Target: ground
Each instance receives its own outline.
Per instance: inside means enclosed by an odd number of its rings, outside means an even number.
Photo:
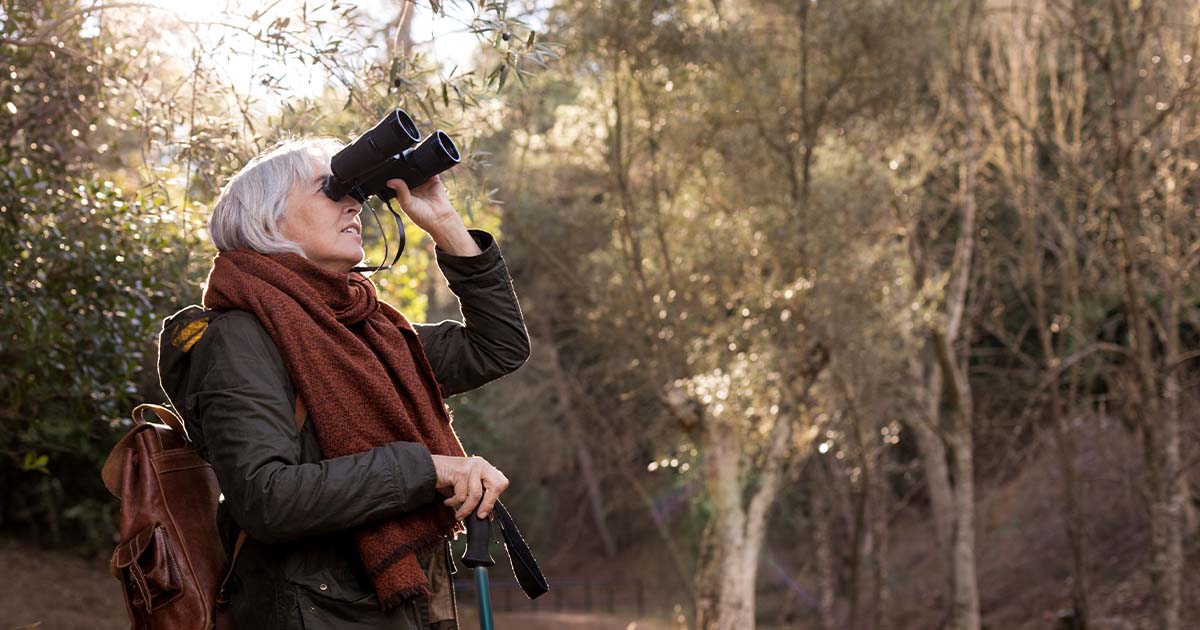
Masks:
[[[1026,449],[1003,468],[1011,473],[981,478],[976,515],[981,606],[985,630],[1058,630],[1060,616],[1070,609],[1071,565],[1062,519],[1061,491],[1053,448]],[[1090,440],[1080,440],[1077,465],[1087,518],[1087,558],[1094,629],[1099,630],[1151,630],[1153,601],[1148,567],[1146,511],[1136,483],[1140,454],[1119,425],[1097,421],[1079,429],[1090,433]],[[0,562],[6,587],[0,590],[0,630],[32,628],[60,630],[123,630],[129,627],[115,580],[107,574],[107,557],[88,560],[63,552],[37,550],[13,540],[0,538]],[[926,513],[917,505],[901,510],[892,523],[890,565],[893,577],[892,612],[893,630],[925,630],[938,627],[945,606],[939,595],[937,560]],[[774,573],[760,573],[760,630],[815,630],[815,612],[809,600],[799,594],[816,592],[796,553],[783,546],[770,550],[766,561],[785,568],[791,588],[783,587]],[[496,613],[496,630],[542,630],[566,628],[589,630],[681,630],[678,625],[626,615],[555,612]],[[653,575],[656,558],[645,550],[629,549],[628,554],[603,565],[587,567],[596,585],[625,573],[644,577],[647,585],[670,581]],[[552,584],[558,576],[556,595],[571,603],[583,600],[579,586],[561,576],[583,574],[560,559],[546,557]],[[1200,619],[1200,573],[1190,570],[1185,574],[1183,619]],[[1189,512],[1187,562],[1189,569],[1200,562],[1200,509]],[[646,606],[675,601],[660,591],[645,591]],[[470,602],[463,601],[463,630],[477,628]],[[555,598],[543,599],[544,608],[558,607]],[[637,554],[650,558],[639,565]]]
[[[121,600],[117,581],[108,575],[106,559],[86,560],[67,553],[32,549],[10,539],[0,539],[0,567],[4,568],[6,587],[0,590],[0,630],[128,630],[129,623]],[[581,630],[672,630],[668,624],[627,615],[583,614],[539,612],[535,613],[498,613],[495,617],[495,630],[546,630],[566,628]],[[479,627],[474,611],[464,610],[461,628],[467,630]]]

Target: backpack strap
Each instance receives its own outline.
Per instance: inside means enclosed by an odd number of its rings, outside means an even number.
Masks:
[[[153,411],[160,421],[169,427],[175,432],[183,437],[187,442],[191,442],[186,426],[180,417],[172,410],[157,404],[145,403],[136,406],[131,414],[135,424],[147,424],[144,414],[145,409]]]
[[[244,530],[239,530],[238,536],[232,553],[226,573],[219,586],[216,603],[218,607],[222,607],[228,603],[226,590],[228,582],[232,574],[238,556],[248,536]],[[301,430],[305,422],[307,411],[302,399],[297,394],[295,409],[295,422],[298,433]]]
[[[186,442],[191,443],[183,420],[172,410],[157,404],[142,403],[136,406],[131,413],[135,426],[123,436],[111,450],[102,467],[101,476],[105,486],[117,499],[121,498],[125,457],[137,433],[150,428],[152,423],[146,420],[143,414],[147,410],[153,411],[160,421]]]

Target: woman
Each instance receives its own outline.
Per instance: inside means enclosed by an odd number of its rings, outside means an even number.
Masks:
[[[224,188],[211,213],[210,235],[218,250],[200,307],[189,307],[165,320],[160,341],[160,378],[165,392],[185,418],[195,447],[212,465],[223,492],[219,523],[229,549],[240,528],[249,535],[235,565],[228,594],[231,619],[236,629],[328,628],[457,629],[448,540],[472,510],[485,519],[509,480],[482,458],[464,456],[442,398],[469,390],[517,369],[529,355],[528,337],[507,270],[493,237],[484,231],[466,229],[437,177],[410,192],[402,180],[389,181],[404,214],[433,238],[437,262],[460,301],[465,323],[411,324],[396,309],[377,300],[373,283],[349,269],[363,262],[360,207],[352,198],[334,202],[320,191],[336,141],[304,140],[285,144],[249,162]],[[300,399],[309,418],[298,433],[292,412]]]

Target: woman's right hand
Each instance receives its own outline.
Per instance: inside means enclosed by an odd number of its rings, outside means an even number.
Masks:
[[[472,507],[478,504],[477,515],[481,518],[489,518],[493,507],[500,495],[507,489],[509,482],[504,474],[481,457],[476,456],[468,457],[447,456],[432,454],[437,479],[436,484],[437,490],[448,498],[444,500],[444,504],[456,509],[456,519],[462,520],[469,516]]]

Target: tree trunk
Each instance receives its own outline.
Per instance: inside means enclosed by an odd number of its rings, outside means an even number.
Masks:
[[[869,626],[872,630],[882,630],[887,626],[886,541],[887,492],[880,467],[886,445],[879,439],[881,423],[869,421],[867,414],[861,412],[853,388],[843,379],[835,377],[850,417],[854,449],[859,455],[860,475],[854,515],[852,573],[849,589],[848,629],[855,630],[862,627],[863,619],[870,619]],[[864,611],[864,595],[869,601],[870,618]]]
[[[818,348],[812,355],[818,357],[786,389],[762,453],[745,453],[745,444],[736,422],[714,413],[703,413],[699,421],[699,441],[703,478],[713,511],[711,536],[712,546],[704,552],[719,569],[713,577],[716,585],[714,620],[699,627],[705,630],[753,630],[755,626],[757,571],[768,518],[791,459],[793,422],[799,411],[799,405],[828,361],[828,355]],[[663,399],[672,413],[682,416],[695,413],[691,400],[672,389]],[[752,461],[758,466],[756,476],[757,486],[746,503],[746,473],[750,468]],[[697,600],[697,617],[706,616],[707,602]],[[696,590],[702,595],[710,592],[707,584]]]
[[[974,83],[979,81],[975,47],[976,19],[979,6],[972,1],[965,9],[963,32],[965,36],[962,54],[964,80],[961,86],[962,121],[964,126],[963,161],[961,166],[959,188],[959,226],[946,302],[947,314],[944,329],[933,332],[934,346],[952,397],[954,413],[949,436],[955,475],[954,480],[955,524],[953,548],[954,586],[951,625],[954,630],[980,630],[980,614],[975,551],[973,461],[973,401],[969,378],[967,352],[957,353],[954,345],[963,337],[965,346],[969,348],[969,335],[962,335],[976,239],[976,173],[979,150],[976,137],[976,115]]]
[[[1166,378],[1173,370],[1160,372],[1161,365],[1157,364],[1151,322],[1154,313],[1148,299],[1146,281],[1166,280],[1169,284],[1175,270],[1167,269],[1162,278],[1143,277],[1143,268],[1153,268],[1161,254],[1147,249],[1142,243],[1145,232],[1142,228],[1143,192],[1156,190],[1140,147],[1139,126],[1152,115],[1135,96],[1147,86],[1141,81],[1146,43],[1161,28],[1164,5],[1148,3],[1139,13],[1113,12],[1114,59],[1103,59],[1106,82],[1117,95],[1116,106],[1108,107],[1109,147],[1108,173],[1116,200],[1112,212],[1115,226],[1114,235],[1121,274],[1124,312],[1128,329],[1130,411],[1141,429],[1151,502],[1150,507],[1152,589],[1156,597],[1159,630],[1180,630],[1182,571],[1182,495],[1178,490],[1181,479],[1178,408],[1169,402],[1177,397]],[[1162,342],[1167,355],[1178,325],[1177,312],[1168,305],[1159,319],[1166,334]],[[1170,289],[1162,298],[1167,301],[1173,300]]]
[[[746,573],[745,514],[742,506],[741,445],[736,431],[710,417],[704,429],[705,438],[704,451],[705,475],[713,505],[715,523],[716,559],[719,564],[716,619],[716,630],[753,629],[754,623],[753,578]],[[751,584],[747,593],[747,581]]]
[[[980,610],[976,574],[972,437],[969,423],[959,421],[953,440],[953,457],[955,476],[955,493],[956,523],[954,541],[954,611],[952,626],[955,630],[980,630]]]
[[[869,492],[869,524],[872,534],[871,538],[874,544],[873,552],[870,556],[872,573],[874,622],[872,628],[876,630],[888,630],[892,627],[890,614],[891,608],[888,565],[889,547],[889,531],[888,527],[889,505],[889,495],[884,464],[886,459],[882,450],[875,459],[866,481]]]
[[[939,565],[948,598],[951,586],[951,541],[954,524],[954,504],[946,450],[941,431],[941,413],[942,369],[935,361],[913,359],[911,368],[916,384],[916,397],[921,408],[922,417],[908,423],[909,428],[913,431],[920,454],[929,497],[934,536],[937,548],[941,553],[942,561]]]
[[[832,517],[832,510],[827,492],[829,480],[824,462],[818,459],[811,462],[812,476],[810,499],[814,550],[817,578],[817,621],[819,630],[834,630],[837,626],[834,607],[837,580],[835,571],[833,542],[830,521]]]
[[[1184,567],[1183,540],[1184,508],[1187,492],[1182,471],[1180,412],[1181,389],[1176,364],[1181,356],[1179,311],[1182,291],[1176,275],[1167,284],[1163,298],[1165,347],[1162,404],[1163,487],[1161,504],[1156,511],[1161,511],[1163,536],[1161,561],[1165,587],[1163,629],[1168,630],[1179,628],[1182,605],[1182,576]]]

